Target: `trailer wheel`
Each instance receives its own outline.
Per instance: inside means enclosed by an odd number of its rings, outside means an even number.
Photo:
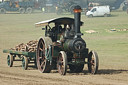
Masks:
[[[52,70],[51,69],[50,61],[47,60],[45,54],[45,52],[46,54],[45,49],[48,49],[48,46],[51,45],[52,45],[52,40],[48,37],[44,37],[46,38],[40,38],[39,42],[38,42],[36,55],[37,67],[40,72],[44,73],[48,73]]]
[[[28,58],[25,56],[23,56],[22,61],[22,68],[25,70],[27,70],[28,66]]]
[[[29,7],[26,9],[26,13],[31,14],[33,10],[31,7]]]
[[[61,51],[58,57],[57,62],[58,72],[62,75],[66,75],[67,69],[67,56],[65,52],[63,51]]]
[[[97,53],[95,51],[91,51],[89,54],[88,59],[88,69],[90,73],[95,74],[97,73],[99,64],[99,61]]]
[[[26,13],[25,12],[25,8],[19,8],[19,10],[20,14]]]
[[[12,67],[13,65],[13,55],[8,55],[7,58],[7,63],[9,67]]]
[[[69,65],[70,72],[73,73],[79,73],[83,71],[84,65],[85,64],[81,64],[77,65]]]
[[[6,12],[7,11],[3,8],[0,9],[0,14],[5,14]]]

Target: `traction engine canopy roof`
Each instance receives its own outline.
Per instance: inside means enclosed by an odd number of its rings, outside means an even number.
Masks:
[[[36,27],[39,27],[49,25],[50,23],[63,24],[74,24],[74,19],[72,18],[67,17],[63,17],[61,18],[56,18],[44,21],[43,21],[36,23],[35,24]],[[83,22],[81,21],[80,23],[82,27],[83,23]]]

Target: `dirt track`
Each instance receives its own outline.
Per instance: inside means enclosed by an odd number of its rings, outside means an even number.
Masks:
[[[87,67],[86,64],[83,72],[78,74],[74,73],[67,73],[67,75],[65,76],[61,76],[56,72],[58,71],[53,71],[50,73],[41,73],[35,68],[31,65],[26,71],[22,69],[21,64],[21,62],[14,62],[14,66],[10,68],[7,66],[6,61],[6,57],[1,57],[1,61],[2,60],[0,65],[0,81],[1,85],[45,85],[43,84],[48,85],[128,85],[128,70],[124,70],[116,69],[117,70],[99,68],[99,70],[98,74],[94,75],[89,74],[87,71]],[[6,54],[3,54],[3,56],[6,56]]]

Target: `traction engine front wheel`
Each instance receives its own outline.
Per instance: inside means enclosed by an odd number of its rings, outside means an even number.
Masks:
[[[91,51],[89,54],[88,59],[88,69],[90,73],[95,74],[97,73],[99,64],[99,61],[97,53],[95,51]]]
[[[57,62],[58,72],[62,75],[66,75],[67,69],[67,56],[65,52],[63,51],[61,51],[58,57]]]

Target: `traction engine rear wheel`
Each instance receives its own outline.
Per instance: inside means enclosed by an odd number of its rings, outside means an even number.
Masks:
[[[91,51],[89,54],[88,59],[88,69],[90,73],[95,74],[97,73],[99,64],[99,61],[97,53],[95,51]]]
[[[45,49],[48,49],[48,45],[52,45],[52,40],[48,37],[44,37],[46,38],[41,38],[38,43],[37,50],[36,55],[37,53],[36,57],[38,58],[36,58],[38,70],[42,72],[43,73],[48,73],[52,70],[51,69],[50,61],[47,60],[45,54]]]
[[[67,56],[65,52],[63,51],[61,51],[58,57],[57,62],[58,72],[62,75],[66,75],[67,69]]]
[[[12,67],[13,65],[13,55],[8,55],[7,58],[7,63],[9,67]]]

